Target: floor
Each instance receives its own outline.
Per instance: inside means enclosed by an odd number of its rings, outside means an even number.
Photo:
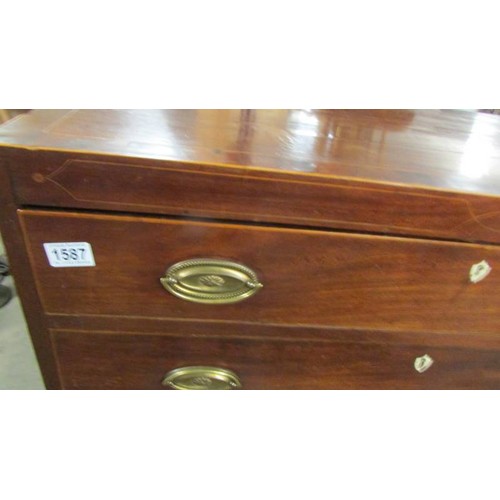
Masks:
[[[28,331],[18,296],[15,291],[15,286],[12,276],[7,276],[1,284],[7,286],[13,291],[13,297],[0,311],[0,390],[11,389],[45,389]],[[4,254],[3,244],[0,238],[0,255]]]

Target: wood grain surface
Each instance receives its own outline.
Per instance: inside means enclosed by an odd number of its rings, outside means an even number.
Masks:
[[[169,370],[185,366],[206,365],[230,369],[238,375],[244,389],[486,389],[500,389],[500,357],[497,351],[448,347],[429,347],[425,345],[344,342],[328,341],[266,339],[265,327],[260,338],[252,339],[174,335],[160,335],[76,331],[52,330],[63,388],[71,389],[162,389],[161,380]],[[427,371],[419,374],[414,367],[414,359],[426,353],[435,361]]]
[[[47,388],[90,389],[161,389],[161,379],[170,369],[196,364],[220,366],[236,371],[246,389],[500,389],[500,246],[500,117],[466,111],[400,110],[38,110],[19,117],[0,127],[0,225]],[[158,281],[168,267],[182,260],[201,257],[229,259],[253,268],[265,288],[237,305],[212,306],[190,303],[169,294]],[[57,268],[49,266],[43,242],[90,242],[97,262],[95,267]],[[485,259],[493,268],[486,280],[473,285],[469,280],[469,267]],[[426,354],[435,359],[432,368],[419,375],[413,365],[415,358]]]
[[[0,128],[0,144],[35,150],[62,150],[225,166],[241,166],[310,174],[412,185],[422,185],[478,193],[500,194],[500,117],[467,111],[413,110],[71,110],[39,110],[18,118]]]
[[[395,238],[252,226],[175,221],[167,219],[22,210],[20,214],[37,286],[45,311],[50,314],[90,315],[242,321],[263,324],[311,325],[408,331],[482,333],[498,337],[500,330],[500,315],[497,292],[500,286],[500,248],[493,246],[437,242],[406,238]],[[162,287],[159,281],[168,267],[182,260],[202,257],[227,259],[247,265],[256,272],[264,288],[251,298],[237,304],[221,305],[196,304],[173,296]],[[92,245],[97,266],[77,268],[55,268],[50,266],[43,248],[43,242],[86,241]],[[470,266],[485,259],[494,269],[484,281],[473,285],[469,280]]]
[[[478,242],[500,242],[500,201],[497,197],[399,185],[392,185],[340,178],[243,168],[223,168],[219,166],[187,164],[171,161],[108,159],[94,155],[43,151],[35,153],[19,150],[11,150],[16,161],[12,161],[11,177],[17,199],[20,204],[65,208],[152,213],[209,218],[286,224],[388,234],[418,236]]]
[[[426,110],[143,110],[38,110],[22,116],[0,127],[0,156],[10,157],[10,174],[16,198],[20,204],[67,208],[99,209],[264,222],[468,241],[500,243],[500,117],[474,112]]]
[[[43,311],[30,269],[30,263],[24,242],[17,214],[17,207],[10,186],[10,181],[4,159],[0,158],[0,229],[3,241],[8,255],[10,271],[15,277],[16,290],[22,300],[22,306],[37,358],[42,368],[42,373],[45,385],[49,389],[61,388],[57,372],[51,340],[47,333],[46,318]]]

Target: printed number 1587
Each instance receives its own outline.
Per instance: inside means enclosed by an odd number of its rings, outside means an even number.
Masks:
[[[85,259],[85,248],[71,248],[69,249],[63,248],[61,249],[52,249],[52,253],[58,261],[67,261],[71,260],[76,261]]]

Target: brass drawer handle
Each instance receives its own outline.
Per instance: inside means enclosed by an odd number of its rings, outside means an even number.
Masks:
[[[175,389],[184,390],[223,390],[238,389],[242,387],[241,383],[237,375],[228,369],[206,366],[189,366],[175,369],[166,374],[162,381],[162,385]]]
[[[259,281],[256,274],[248,267],[230,261],[215,259],[193,259],[176,263],[167,270],[165,276],[160,279],[161,283],[165,289],[174,295],[188,301],[211,304],[226,304],[238,302],[252,296],[263,286]]]

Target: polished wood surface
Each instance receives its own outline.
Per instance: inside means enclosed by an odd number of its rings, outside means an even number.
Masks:
[[[52,389],[60,388],[60,383],[56,368],[51,341],[47,334],[47,328],[46,317],[43,312],[34,282],[33,277],[30,272],[30,262],[17,215],[17,207],[10,185],[7,169],[4,160],[0,157],[0,232],[8,254],[10,271],[15,276],[16,289],[22,300],[22,306],[29,329],[33,345],[38,360],[42,368],[42,374],[46,387]]]
[[[420,186],[476,193],[500,194],[500,117],[468,111],[415,110],[178,110],[39,110],[17,118],[0,128],[0,144],[34,150],[61,150],[155,159],[230,167],[259,168],[303,174]]]
[[[500,273],[500,117],[466,111],[342,110],[48,110],[31,112],[0,127],[0,223],[37,355],[48,388],[160,389],[162,376],[171,369],[193,364],[221,366],[238,372],[245,388],[383,389],[500,388],[500,310],[497,297]],[[186,302],[168,293],[159,283],[167,268],[179,261],[197,257],[224,258],[252,267],[265,286],[257,294],[238,304],[215,306]],[[43,242],[87,241],[93,246],[97,267],[55,268],[48,264]],[[485,259],[494,269],[483,282],[470,284],[469,267]],[[414,359],[426,354],[434,358],[434,365],[422,375],[413,368]]]
[[[244,389],[449,389],[500,388],[500,357],[497,351],[451,347],[445,348],[414,344],[363,343],[310,340],[278,340],[266,337],[266,328],[261,328],[261,338],[206,337],[202,336],[190,337],[182,333],[166,335],[73,331],[51,331],[63,387],[69,389],[160,389],[163,376],[172,369],[191,365],[209,365],[230,369],[238,375]],[[419,374],[414,367],[414,359],[425,354],[431,355],[435,363],[426,371]]]
[[[245,167],[226,169],[216,166],[144,159],[133,161],[121,158],[110,159],[77,153],[53,152],[30,152],[15,150],[10,174],[18,202],[22,204],[52,207],[152,213],[234,220],[288,224],[379,233],[429,237],[468,241],[500,243],[500,199],[493,197],[467,193],[441,192],[430,189],[369,183],[356,180],[250,169]]]
[[[434,332],[391,330],[359,329],[298,325],[265,325],[249,321],[245,322],[226,320],[199,320],[187,318],[157,318],[122,316],[101,316],[97,315],[83,316],[60,314],[49,314],[45,320],[50,330],[105,332],[119,335],[123,332],[138,335],[182,335],[187,338],[206,337],[226,337],[232,339],[261,339],[310,341],[333,341],[340,342],[373,343],[387,345],[407,344],[428,347],[458,347],[466,349],[474,349],[500,351],[500,335],[478,334],[472,335],[466,330],[451,332]]]
[[[442,332],[466,331],[471,335],[483,333],[499,336],[500,326],[497,291],[500,286],[500,247],[492,246],[304,230],[180,221],[151,217],[147,218],[24,210],[20,214],[38,290],[46,312],[50,314],[161,317],[252,322],[263,324],[292,324],[413,331]],[[159,283],[167,268],[180,261],[203,257],[225,259],[244,264],[256,272],[265,288],[241,303],[213,306],[188,302],[169,294]],[[54,268],[49,265],[43,247],[43,242],[86,241],[92,245],[97,266],[78,268]],[[479,284],[469,283],[469,272],[472,265],[486,259],[494,271]]]

